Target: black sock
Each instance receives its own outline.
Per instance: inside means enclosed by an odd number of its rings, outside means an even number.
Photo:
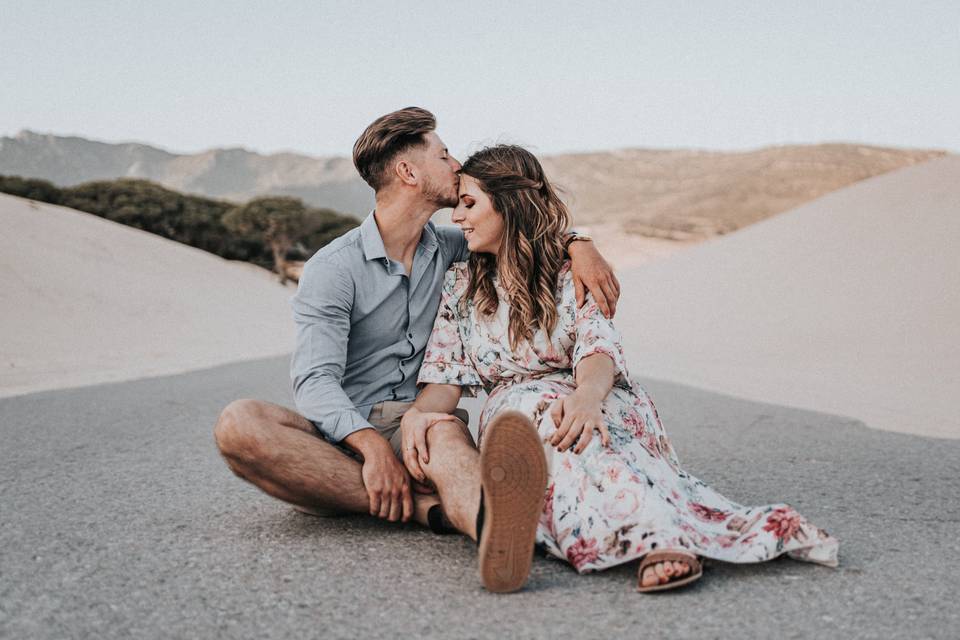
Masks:
[[[435,534],[444,535],[456,533],[456,530],[447,525],[442,505],[438,504],[431,507],[428,511],[427,519],[429,527]]]
[[[481,487],[479,507],[476,522],[476,542],[479,547],[480,542],[481,534],[483,528],[484,520],[484,502],[483,491]]]

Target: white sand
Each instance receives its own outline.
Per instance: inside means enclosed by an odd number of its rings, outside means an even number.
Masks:
[[[597,248],[614,269],[621,271],[658,261],[702,243],[702,240],[682,241],[651,237],[626,232],[619,223],[611,223],[575,227],[578,231],[588,234],[593,238]]]
[[[227,261],[208,253],[84,213],[0,194],[0,377],[0,396],[174,373],[236,361],[287,353],[293,348],[293,328],[288,301],[294,290],[280,286],[269,272],[246,264]]]
[[[854,417],[875,428],[939,437],[960,438],[960,256],[960,157],[950,156],[864,181],[747,228],[619,275],[625,291],[617,316],[634,374],[675,381],[749,399]]]

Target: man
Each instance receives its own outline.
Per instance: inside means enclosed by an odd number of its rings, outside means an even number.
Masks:
[[[253,400],[236,400],[223,410],[215,428],[216,442],[231,470],[269,494],[308,513],[365,512],[393,522],[414,520],[437,531],[446,523],[477,541],[481,503],[479,457],[466,426],[466,413],[435,415],[426,436],[430,459],[421,466],[433,488],[414,484],[402,461],[400,419],[415,399],[417,375],[440,301],[443,276],[452,263],[467,259],[466,243],[458,228],[435,226],[429,219],[439,209],[457,205],[460,167],[437,134],[434,115],[415,106],[381,116],[366,129],[355,144],[353,158],[360,175],[376,192],[376,209],[358,227],[325,246],[307,262],[292,304],[298,335],[291,366],[297,412],[269,403]],[[572,242],[569,250],[581,299],[586,286],[609,316],[613,314],[620,289],[609,267],[590,242]]]

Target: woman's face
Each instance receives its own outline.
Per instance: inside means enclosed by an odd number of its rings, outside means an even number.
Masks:
[[[452,221],[459,225],[464,234],[469,250],[473,252],[496,254],[499,250],[504,230],[504,219],[493,207],[491,199],[481,188],[476,179],[461,173],[459,188],[459,201],[452,215]]]

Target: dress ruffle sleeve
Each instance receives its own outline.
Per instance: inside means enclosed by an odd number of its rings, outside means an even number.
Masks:
[[[576,338],[571,360],[574,375],[580,362],[588,356],[599,353],[605,354],[612,359],[615,366],[614,385],[625,388],[630,388],[631,384],[622,345],[620,333],[614,326],[611,320],[604,316],[592,294],[588,293],[583,307],[577,309],[572,275],[567,274],[564,286],[564,302],[575,309],[575,324]]]
[[[469,356],[467,345],[470,333],[469,321],[460,310],[459,302],[466,289],[468,276],[465,263],[457,263],[450,268],[445,275],[441,301],[433,329],[425,351],[425,355],[418,377],[418,385],[432,383],[458,385],[463,387],[462,394],[469,397],[474,397],[483,384],[480,376]]]

